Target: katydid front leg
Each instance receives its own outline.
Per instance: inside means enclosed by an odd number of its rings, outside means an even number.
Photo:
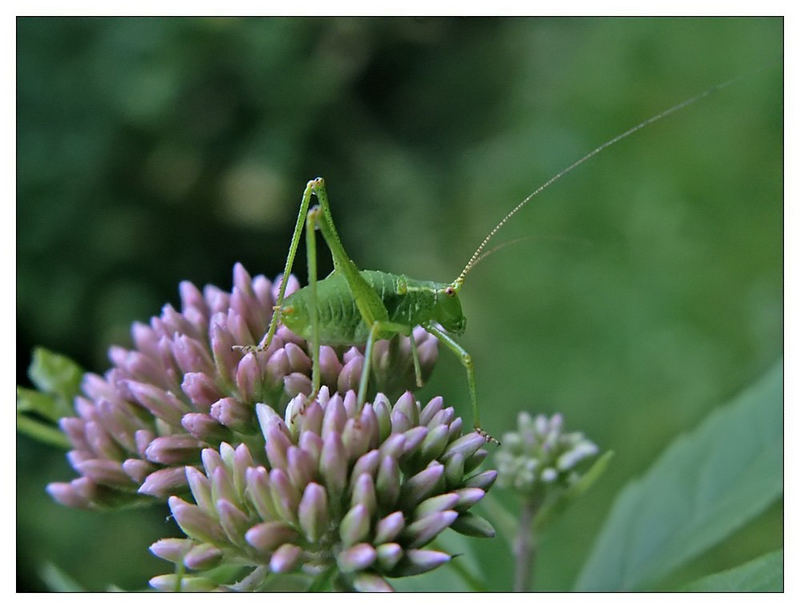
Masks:
[[[359,409],[363,406],[371,368],[373,346],[376,339],[382,334],[403,334],[411,337],[411,342],[413,351],[415,358],[415,368],[419,370],[418,356],[416,353],[416,346],[411,333],[412,329],[405,325],[387,321],[375,321],[372,325],[366,346],[364,366],[362,370],[362,374],[359,385],[358,398],[358,405]],[[417,384],[421,387],[421,374],[417,374]]]
[[[488,440],[499,445],[500,442],[480,427],[479,415],[474,367],[470,354],[452,338],[433,324],[423,324],[423,328],[444,343],[452,352],[457,355],[465,368],[466,372],[473,413],[473,422],[475,430]]]
[[[271,321],[267,332],[258,345],[255,350],[262,351],[268,349],[271,342],[274,337],[279,319],[279,312],[284,300],[287,283],[291,272],[294,260],[308,212],[310,202],[314,189],[315,180],[311,180],[307,184],[302,195],[301,204],[290,244],[289,251],[280,284],[278,296],[274,307]]]

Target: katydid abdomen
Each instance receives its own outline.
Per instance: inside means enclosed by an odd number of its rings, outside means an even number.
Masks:
[[[310,287],[306,286],[286,298],[280,309],[280,319],[291,331],[309,340],[312,332],[311,320],[315,307],[318,318],[320,343],[334,346],[364,344],[368,340],[370,328],[360,313],[354,295],[342,273],[336,271],[317,283],[316,305],[312,299]],[[411,279],[405,276],[379,271],[364,270],[359,273],[379,297],[388,314],[388,321],[408,328],[408,332],[416,326],[435,321],[452,326],[451,317],[457,326],[453,331],[459,335],[463,330],[463,318],[459,304],[456,311],[440,321],[442,310],[440,295],[448,284]],[[397,332],[393,332],[380,338],[389,338]],[[455,303],[449,302],[448,309],[452,308]],[[457,299],[457,297],[447,297],[448,301]]]

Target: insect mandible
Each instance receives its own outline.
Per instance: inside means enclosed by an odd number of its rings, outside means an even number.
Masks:
[[[379,271],[359,270],[344,248],[335,227],[324,180],[320,177],[309,181],[304,190],[272,318],[268,330],[258,345],[238,345],[233,348],[249,352],[269,349],[279,321],[310,343],[312,359],[312,390],[309,400],[315,397],[320,387],[320,344],[337,346],[366,344],[364,364],[359,384],[357,400],[359,408],[363,405],[368,387],[373,347],[376,340],[392,338],[397,335],[410,336],[414,327],[420,326],[435,337],[458,357],[465,368],[471,403],[474,428],[489,440],[495,440],[481,429],[474,368],[471,356],[455,339],[465,332],[466,322],[458,295],[470,271],[480,260],[488,243],[507,222],[536,196],[555,182],[602,151],[650,125],[741,79],[743,74],[697,94],[658,113],[606,141],[554,175],[528,195],[507,213],[484,238],[455,280],[446,283],[413,279],[403,275]],[[305,226],[309,284],[286,298],[286,286]],[[316,244],[315,232],[318,228],[332,255],[334,271],[323,279],[317,279]],[[414,342],[410,340],[417,386],[422,384],[420,365]],[[312,196],[319,204],[311,207]]]

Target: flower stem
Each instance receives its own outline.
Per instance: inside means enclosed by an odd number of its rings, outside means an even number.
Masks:
[[[514,592],[525,592],[530,591],[533,577],[532,573],[536,556],[536,541],[533,534],[532,524],[540,502],[534,497],[527,497],[524,501],[521,508],[516,540],[514,546],[516,565],[514,587]]]

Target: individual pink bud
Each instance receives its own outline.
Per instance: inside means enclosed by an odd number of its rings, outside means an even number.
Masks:
[[[216,503],[217,512],[221,526],[230,541],[237,543],[243,543],[248,530],[252,524],[247,515],[232,502],[225,499],[219,499]]]
[[[336,387],[339,375],[342,369],[342,365],[338,358],[334,349],[326,345],[321,345],[319,354],[321,379],[324,385]]]
[[[89,452],[91,449],[85,437],[85,430],[86,422],[83,418],[73,417],[67,417],[59,419],[59,426],[69,439],[72,446],[79,450]]]
[[[374,544],[382,544],[393,541],[398,536],[405,526],[405,520],[402,511],[396,511],[385,517],[377,523],[374,539]]]
[[[278,512],[283,519],[293,524],[297,524],[297,508],[301,498],[298,490],[291,483],[287,475],[282,470],[276,469],[272,469],[269,476],[273,502]]]
[[[330,433],[340,434],[344,427],[347,417],[342,398],[338,393],[330,398],[325,410],[322,423],[321,435],[323,439]]]
[[[285,376],[283,382],[286,394],[293,397],[301,394],[304,395],[310,395],[313,389],[311,379],[302,372],[292,372]]]
[[[147,476],[139,488],[138,493],[164,498],[177,491],[183,490],[186,485],[185,467],[171,467],[173,468],[160,469],[155,471]]]
[[[310,357],[297,344],[289,342],[284,346],[292,370],[300,372],[309,373],[311,372],[312,363]]]
[[[409,506],[414,506],[422,500],[431,495],[435,488],[442,478],[444,473],[444,466],[434,461],[424,470],[407,480],[403,485],[402,494],[405,505]]]
[[[332,498],[338,499],[341,495],[345,488],[348,472],[347,465],[347,456],[339,434],[331,432],[324,437],[322,450],[320,458],[320,473]]]
[[[256,356],[254,353],[247,353],[239,362],[236,371],[236,382],[239,389],[241,400],[245,402],[253,402],[257,400],[261,392],[262,380],[262,373],[260,365]]]
[[[149,444],[145,452],[145,457],[151,461],[168,465],[185,464],[196,462],[204,445],[201,441],[190,435],[187,434],[183,435],[178,435],[164,436],[156,438]]]
[[[431,497],[423,501],[416,506],[413,512],[414,518],[418,520],[430,514],[452,509],[459,502],[459,495],[454,492]]]
[[[182,335],[177,337],[173,342],[173,353],[176,361],[184,373],[193,372],[202,372],[208,375],[214,375],[215,368],[207,349],[196,339],[189,336]]]
[[[253,278],[252,287],[261,308],[270,313],[267,317],[271,318],[271,313],[274,302],[271,291],[272,291],[272,282],[263,275],[260,274]]]
[[[352,462],[368,450],[370,443],[370,439],[369,430],[365,430],[358,419],[348,418],[342,432],[342,441],[346,451],[348,460]]]
[[[235,372],[238,361],[241,359],[241,354],[233,348],[236,343],[233,337],[227,327],[227,315],[221,312],[214,314],[211,320],[210,342],[217,374],[225,381],[232,382],[235,377]]]
[[[304,431],[300,433],[299,446],[310,455],[315,463],[319,463],[320,456],[322,451],[323,442],[321,438],[318,434],[311,431]]]
[[[157,357],[158,353],[158,336],[151,327],[140,322],[133,322],[131,333],[136,348],[143,353],[152,357]]]
[[[91,509],[91,503],[86,496],[80,493],[76,487],[70,483],[64,482],[53,482],[46,485],[46,490],[54,500],[65,506],[80,509]]]
[[[460,437],[456,440],[450,443],[442,455],[442,461],[446,461],[458,452],[463,455],[465,459],[471,456],[475,451],[486,443],[485,436],[477,432],[473,432]]]
[[[177,399],[175,395],[170,392],[150,384],[133,381],[127,381],[127,386],[134,396],[137,401],[154,415],[172,425],[179,426],[182,415],[189,411],[188,407]]]
[[[278,423],[269,424],[265,434],[266,446],[266,453],[271,468],[278,468],[284,470],[288,469],[287,454],[287,450],[290,445],[290,440],[284,433]]]
[[[212,285],[206,285],[203,289],[203,296],[206,303],[213,318],[215,314],[227,311],[229,307],[230,295],[217,287]]]
[[[404,530],[403,535],[406,540],[406,547],[411,548],[418,548],[424,546],[441,532],[452,524],[459,516],[458,512],[451,510],[446,510],[429,514],[412,523]]]
[[[208,312],[208,308],[201,292],[194,284],[189,281],[181,281],[179,284],[179,291],[182,311],[184,311],[190,308],[196,308],[206,313]]]
[[[283,384],[283,379],[290,373],[291,369],[288,356],[284,347],[275,350],[269,358],[266,366],[267,378],[272,386],[278,386]]]
[[[409,576],[427,572],[436,568],[449,561],[452,557],[444,552],[432,550],[413,549],[406,552],[406,558],[407,562],[398,568],[395,572],[397,576]]]
[[[97,483],[113,487],[132,488],[136,488],[135,484],[123,470],[121,464],[118,462],[105,459],[87,459],[75,464],[75,469],[84,476],[90,478]]]
[[[223,394],[211,375],[201,372],[189,372],[184,375],[181,387],[183,391],[196,407],[206,412],[212,404],[223,397]]]
[[[137,452],[140,456],[144,457],[147,448],[156,436],[154,432],[150,429],[140,429],[135,432],[134,436]]]
[[[174,335],[176,334],[190,336],[195,336],[195,330],[182,315],[175,310],[170,304],[166,304],[162,309],[162,313],[160,318],[169,331],[169,335]]]
[[[360,543],[341,552],[337,557],[337,563],[340,569],[344,573],[350,573],[366,569],[372,565],[377,558],[377,553],[374,547],[366,543]]]
[[[182,417],[181,422],[182,427],[197,439],[208,442],[213,441],[218,442],[228,437],[230,432],[215,419],[208,414],[198,413],[188,413]]]
[[[408,459],[415,455],[415,451],[419,448],[427,436],[428,432],[428,429],[420,426],[410,429],[403,434],[405,441],[403,450],[404,458]]]
[[[293,528],[281,522],[262,522],[252,527],[246,532],[245,537],[248,544],[263,552],[270,552],[285,543],[297,539],[297,534]]]
[[[298,508],[298,521],[307,540],[313,543],[318,541],[326,531],[329,523],[328,507],[327,496],[324,487],[313,482],[307,485],[304,492]]]
[[[465,486],[479,488],[488,491],[495,481],[497,477],[497,470],[489,470],[475,475],[465,480]]]
[[[317,470],[316,464],[311,456],[301,449],[295,446],[289,446],[287,452],[287,473],[291,482],[296,489],[303,489],[315,477]]]
[[[234,488],[233,483],[227,469],[223,465],[214,470],[209,478],[211,485],[211,495],[215,502],[223,499],[232,504],[237,504],[237,495]]]
[[[342,368],[338,376],[336,385],[339,392],[353,391],[358,390],[363,368],[363,356],[359,356],[350,359]]]
[[[396,543],[385,543],[376,547],[377,557],[378,563],[383,571],[390,571],[395,567],[402,557],[404,552],[402,546]]]
[[[230,397],[226,397],[219,400],[212,405],[209,413],[213,418],[226,427],[239,431],[249,431],[252,427],[254,423],[253,418],[253,412],[251,408]]]
[[[459,497],[458,501],[453,508],[460,512],[464,512],[470,508],[484,497],[487,492],[480,488],[462,488],[455,491],[455,494]]]
[[[181,563],[185,555],[194,545],[191,540],[187,539],[170,538],[166,538],[157,541],[150,545],[149,551],[159,558],[175,563]]]
[[[371,514],[365,506],[361,504],[357,504],[350,509],[342,519],[339,529],[339,535],[344,547],[348,548],[366,539],[369,533],[370,527]]]
[[[286,573],[294,570],[298,564],[302,551],[300,547],[290,544],[284,544],[277,549],[270,560],[270,569],[276,573]]]
[[[361,475],[365,473],[373,477],[375,476],[381,459],[379,450],[374,449],[359,457],[353,466],[350,478],[351,478],[351,487]]]
[[[130,458],[122,462],[122,469],[129,477],[140,485],[143,483],[147,476],[155,470],[155,466],[151,463],[145,460]]]
[[[358,504],[363,504],[370,513],[375,513],[377,506],[377,502],[375,486],[373,479],[368,473],[363,473],[358,478],[354,484],[351,494],[351,506]]]
[[[433,415],[427,425],[430,427],[439,426],[437,425],[445,424],[449,425],[453,420],[454,415],[455,411],[453,407],[447,407],[447,408],[440,410]]]
[[[211,544],[206,543],[198,545],[188,551],[183,561],[185,566],[190,569],[197,570],[205,570],[217,566],[221,561],[223,557],[223,551]]]
[[[443,403],[443,398],[440,396],[436,396],[428,402],[420,414],[420,424],[433,428],[436,425],[431,425],[431,419],[442,409]]]
[[[415,399],[412,393],[407,391],[397,400],[394,406],[394,412],[400,412],[405,415],[406,418],[412,427],[419,425],[419,409]]]
[[[390,584],[382,577],[370,571],[357,573],[353,580],[353,585],[356,590],[360,592],[393,592],[394,590]]]
[[[197,507],[173,495],[169,500],[169,504],[172,514],[180,528],[190,537],[214,544],[227,543],[228,539],[221,525]]]

